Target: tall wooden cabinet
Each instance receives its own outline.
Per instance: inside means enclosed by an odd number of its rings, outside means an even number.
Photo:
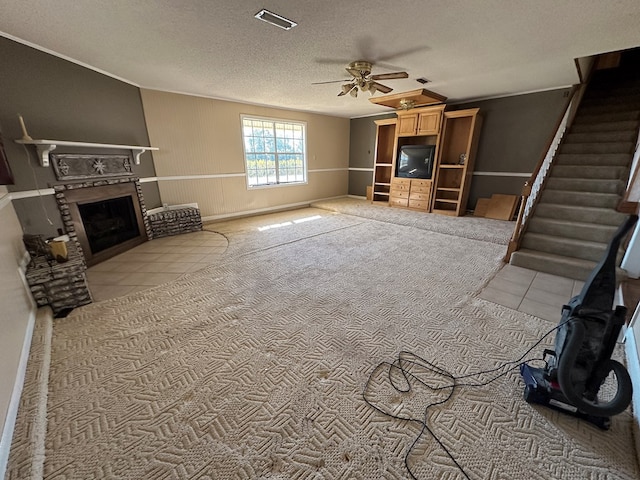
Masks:
[[[441,135],[432,207],[432,212],[437,213],[458,216],[465,215],[470,185],[472,177],[481,121],[478,108],[464,110],[444,112],[444,122]]]
[[[377,129],[372,197],[372,201],[385,201],[391,206],[457,216],[465,214],[481,121],[478,108],[455,111],[445,111],[445,104],[435,106],[424,107],[397,111],[397,119],[387,119],[375,121]],[[431,179],[419,179],[399,178],[395,176],[397,155],[403,145],[435,145],[435,161]]]
[[[445,106],[441,105],[425,107],[397,111],[397,126],[392,170],[395,176],[397,156],[401,147],[407,145],[435,145],[435,151],[434,166],[431,179],[392,178],[392,182],[389,202],[391,206],[408,208],[427,212],[431,211],[432,185],[436,170],[435,160],[437,159],[442,117]]]

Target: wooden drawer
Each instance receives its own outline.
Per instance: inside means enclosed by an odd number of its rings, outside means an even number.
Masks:
[[[425,187],[419,186],[417,187],[412,185],[410,192],[412,193],[416,192],[428,194],[431,192],[431,186],[423,186]]]
[[[411,179],[400,178],[396,178],[394,177],[391,181],[391,186],[393,189],[404,190],[409,190],[409,189],[411,185]]]
[[[432,181],[430,180],[414,179],[411,181],[411,185],[412,189],[417,188],[431,188]]]
[[[407,207],[408,205],[408,198],[402,198],[391,196],[389,200],[389,205],[394,206]]]
[[[428,200],[419,200],[409,199],[409,203],[408,204],[409,208],[411,208],[423,210],[427,211],[428,209],[428,204],[429,204]]]
[[[412,200],[430,201],[430,195],[427,191],[427,193],[419,192],[414,192],[412,188],[409,197]]]
[[[396,188],[392,187],[390,194],[392,197],[403,198],[409,198],[409,190],[397,190]]]

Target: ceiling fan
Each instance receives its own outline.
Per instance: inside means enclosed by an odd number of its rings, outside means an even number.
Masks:
[[[345,82],[341,87],[341,90],[338,96],[349,94],[353,97],[357,97],[358,91],[369,92],[372,96],[378,91],[382,93],[388,93],[392,91],[392,88],[377,82],[377,80],[384,80],[408,78],[408,72],[396,72],[371,75],[373,64],[367,61],[359,60],[351,63],[344,69],[353,77],[349,79],[321,82],[316,82],[313,84],[321,84]]]

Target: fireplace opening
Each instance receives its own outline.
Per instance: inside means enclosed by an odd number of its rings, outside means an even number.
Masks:
[[[90,249],[93,255],[139,236],[140,232],[131,196],[126,196],[77,205],[78,207]]]
[[[112,184],[93,186],[68,186],[64,191],[64,197],[68,212],[66,216],[70,225],[69,231],[74,231],[85,258],[87,265],[91,266],[126,251],[147,240],[147,232],[144,220],[142,199],[139,195],[136,182],[122,182]],[[61,210],[64,220],[65,214]]]

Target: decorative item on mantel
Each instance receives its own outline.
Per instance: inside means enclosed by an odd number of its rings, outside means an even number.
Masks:
[[[51,154],[50,157],[57,180],[66,180],[81,179],[97,177],[115,177],[132,176],[133,172],[130,158],[126,155],[93,155],[71,154]]]

